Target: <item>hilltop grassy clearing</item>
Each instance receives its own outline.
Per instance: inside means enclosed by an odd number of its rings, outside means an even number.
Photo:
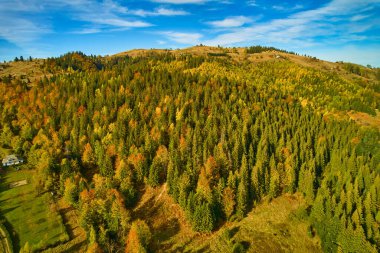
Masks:
[[[48,193],[41,194],[37,196],[31,183],[32,177],[34,172],[27,170],[16,171],[13,169],[7,169],[7,172],[2,174],[0,185],[0,210],[1,216],[5,218],[7,222],[7,227],[8,231],[13,238],[14,247],[15,253],[28,242],[30,248],[34,250],[46,248],[47,246],[66,241],[68,237],[60,215],[56,210],[56,207]],[[13,183],[27,179],[28,184],[12,188],[8,187]]]

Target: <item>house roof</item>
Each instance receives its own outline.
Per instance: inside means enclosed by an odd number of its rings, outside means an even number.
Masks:
[[[19,158],[15,155],[13,154],[6,156],[2,161],[2,163],[6,163],[10,161],[14,161],[23,160]]]

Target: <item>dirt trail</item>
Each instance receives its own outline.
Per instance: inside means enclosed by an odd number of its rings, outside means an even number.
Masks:
[[[165,183],[162,188],[163,188],[159,195],[157,196],[155,200],[155,205],[157,202],[161,197],[164,192],[166,192],[166,190],[167,184]]]
[[[6,253],[11,253],[11,251],[12,253],[11,246],[8,239],[6,235],[6,233],[0,225],[0,251]]]

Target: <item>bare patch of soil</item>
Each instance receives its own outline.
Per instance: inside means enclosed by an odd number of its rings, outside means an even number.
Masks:
[[[10,188],[14,188],[28,184],[28,182],[25,178],[25,180],[21,180],[16,182],[10,183],[9,186]]]

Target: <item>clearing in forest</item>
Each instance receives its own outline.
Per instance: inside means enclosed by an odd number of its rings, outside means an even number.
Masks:
[[[14,169],[9,169],[6,173],[2,175],[0,183],[0,216],[5,218],[7,222],[7,229],[12,238],[15,253],[28,242],[31,249],[42,249],[50,245],[66,241],[68,237],[60,215],[57,211],[55,204],[53,202],[49,193],[45,193],[37,195],[32,184],[28,184],[12,188],[8,187],[18,182],[31,181],[34,171],[28,170],[15,171]]]
[[[168,194],[166,184],[161,187],[155,188],[147,187],[138,205],[134,210],[133,215],[133,219],[141,219],[146,221],[150,228],[152,233],[152,242],[150,246],[151,250],[155,252],[234,252],[238,247],[243,248],[249,252],[322,252],[318,236],[311,237],[308,233],[308,228],[310,224],[303,218],[305,215],[305,209],[303,198],[299,195],[284,195],[277,198],[268,203],[264,201],[256,206],[245,218],[237,222],[227,222],[214,232],[209,234],[205,234],[194,232],[186,219],[184,211],[173,200]]]

